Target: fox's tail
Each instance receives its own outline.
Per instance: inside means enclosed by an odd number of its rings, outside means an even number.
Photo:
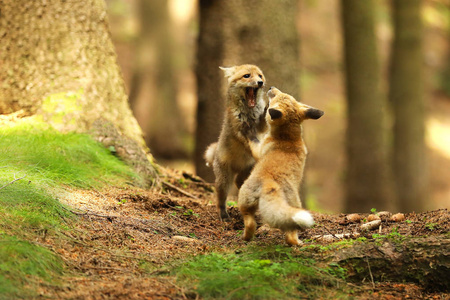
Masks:
[[[265,222],[267,222],[271,227],[278,228],[283,230],[304,229],[312,227],[314,224],[314,220],[311,214],[307,210],[300,208],[290,206],[289,204],[285,202],[265,200],[263,196],[262,198],[261,196],[259,205],[261,216]]]
[[[212,166],[214,159],[215,154],[217,146],[217,142],[209,145],[206,151],[205,150],[204,158],[208,167]]]

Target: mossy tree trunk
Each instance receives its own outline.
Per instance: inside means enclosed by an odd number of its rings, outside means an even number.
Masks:
[[[422,34],[423,30],[421,16],[421,0],[393,0],[394,38],[390,63],[390,82],[389,99],[392,105],[394,114],[394,129],[393,170],[396,186],[396,194],[400,211],[421,211],[427,194],[427,170],[425,162],[424,125],[425,111],[424,102]]]
[[[0,70],[0,115],[22,110],[29,114],[33,114],[60,130],[86,132],[92,129],[94,123],[101,119],[115,125],[119,133],[137,145],[141,152],[146,149],[141,130],[128,105],[124,82],[117,63],[115,51],[109,35],[105,4],[103,0],[28,1],[5,0],[0,3],[0,61],[2,66]]]
[[[197,175],[210,182],[214,182],[214,175],[211,167],[206,167],[203,155],[208,145],[216,141],[220,133],[224,111],[224,94],[220,88],[223,76],[222,72],[219,68],[223,61],[224,43],[222,30],[223,22],[222,18],[223,8],[223,3],[219,0],[200,0],[199,3],[200,30],[197,42],[197,64],[195,69],[197,81],[197,94],[198,96],[195,140],[196,144],[194,156],[195,167]]]
[[[388,202],[387,157],[385,152],[384,135],[384,125],[383,98],[380,91],[380,71],[376,43],[374,17],[375,6],[373,0],[341,0],[344,41],[345,75],[347,99],[347,163],[345,211],[368,212],[371,208],[382,209],[388,209]]]

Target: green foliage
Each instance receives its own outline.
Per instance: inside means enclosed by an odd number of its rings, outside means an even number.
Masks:
[[[227,203],[226,203],[228,207],[237,207],[237,202],[235,201],[227,201]]]
[[[425,226],[428,230],[432,231],[439,225],[436,223],[426,223]]]
[[[390,234],[389,232],[387,235],[375,234],[372,235],[372,238],[374,238],[376,243],[380,244],[384,239],[388,239],[394,242],[399,243],[401,242],[406,238],[398,232],[398,227],[393,227]]]
[[[339,279],[345,277],[345,269],[335,265],[331,265],[325,269],[317,268],[314,261],[294,254],[291,248],[277,247],[269,247],[267,248],[254,248],[238,254],[234,253],[212,253],[195,257],[191,260],[186,262],[175,270],[179,281],[193,290],[206,299],[286,299],[302,297],[312,297],[332,293],[333,297],[343,296],[342,292],[338,289]],[[333,287],[328,291],[326,287]]]

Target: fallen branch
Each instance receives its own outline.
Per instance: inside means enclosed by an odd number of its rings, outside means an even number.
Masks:
[[[17,181],[22,179],[26,177],[28,175],[22,176],[24,177],[18,178],[16,179],[14,174],[14,177],[15,179],[7,184],[0,188],[0,190],[3,189],[8,186]]]
[[[194,199],[198,199],[199,198],[185,191],[180,188],[176,187],[176,186],[164,181],[161,183],[166,186],[176,191],[177,191],[186,196]]]
[[[428,289],[445,292],[450,290],[450,278],[447,273],[450,268],[450,239],[443,235],[437,236],[422,237],[416,238],[406,237],[400,242],[390,239],[384,239],[381,245],[375,240],[367,241],[360,243],[356,243],[350,247],[345,247],[341,249],[335,250],[331,253],[332,261],[349,270],[347,278],[352,281],[358,282],[367,278],[374,283],[377,281],[410,282],[414,282],[419,284]]]
[[[376,229],[381,225],[381,220],[377,220],[373,221],[363,224],[360,226],[361,230],[366,231],[368,231]]]

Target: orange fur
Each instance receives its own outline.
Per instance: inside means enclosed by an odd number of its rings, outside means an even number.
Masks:
[[[238,205],[244,219],[245,230],[243,238],[248,241],[253,237],[256,226],[254,218],[255,212],[259,209],[264,222],[273,227],[283,230],[286,234],[286,241],[290,246],[299,244],[297,230],[311,227],[313,223],[312,217],[307,211],[303,209],[299,195],[299,189],[303,174],[307,151],[302,135],[302,122],[307,119],[317,119],[324,115],[322,111],[298,102],[292,97],[272,87],[268,93],[270,102],[266,117],[270,129],[260,144],[252,143],[252,151],[255,157],[259,158],[250,176],[240,189]]]

